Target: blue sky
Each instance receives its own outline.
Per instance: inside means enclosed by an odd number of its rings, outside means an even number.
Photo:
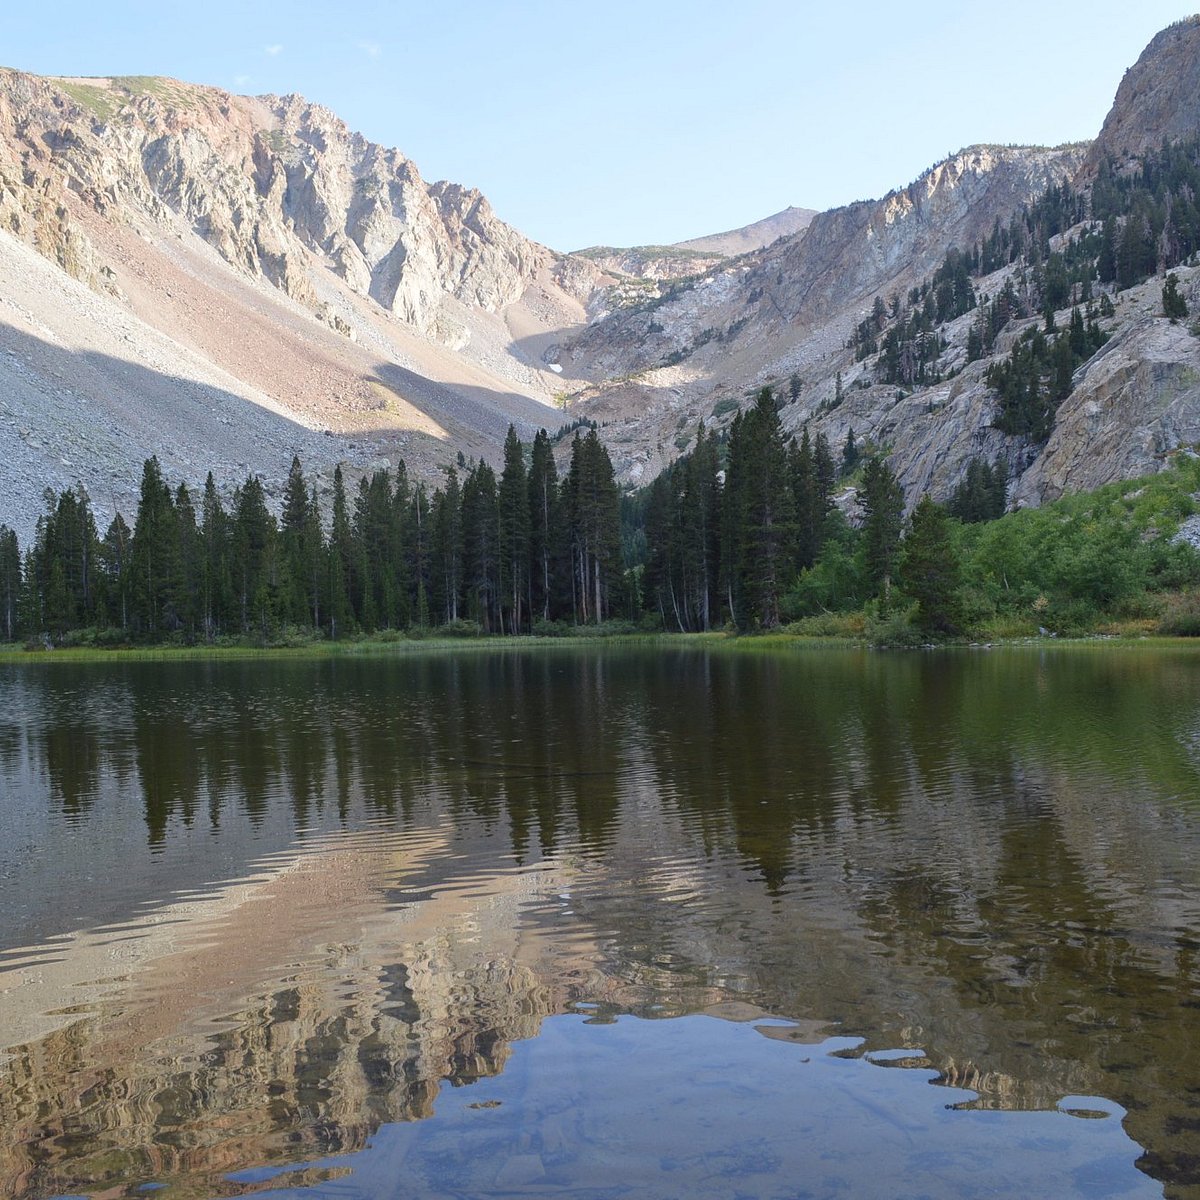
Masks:
[[[401,148],[430,180],[444,178],[482,188],[504,219],[559,250],[591,245],[672,242],[749,223],[791,204],[821,209],[880,194],[910,181],[934,161],[972,142],[1060,143],[1096,135],[1124,71],[1156,31],[1189,11],[1161,0],[1039,0],[816,4],[778,0],[672,0],[395,2],[347,0],[337,6],[304,0],[289,3],[59,0],[52,8],[14,4],[4,16],[0,63],[47,75],[161,74],[249,93],[299,92],[328,106],[371,139]]]

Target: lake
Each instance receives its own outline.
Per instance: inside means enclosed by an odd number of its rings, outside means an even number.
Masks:
[[[683,643],[407,651],[322,659],[0,664],[0,1195],[22,1200],[64,1196],[595,1197],[1200,1197],[1200,653],[1168,645],[887,652],[819,647],[751,649]]]

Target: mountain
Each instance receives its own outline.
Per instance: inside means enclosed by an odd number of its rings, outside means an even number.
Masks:
[[[760,250],[781,238],[800,233],[807,228],[818,214],[816,210],[791,207],[741,228],[667,245],[649,245],[629,247],[593,246],[574,253],[589,260],[608,273],[642,280],[669,281],[703,273],[723,260]],[[635,290],[624,294],[635,299],[646,299]]]
[[[209,468],[225,487],[256,471],[275,497],[296,451],[324,488],[337,461],[354,475],[402,455],[415,475],[435,482],[459,454],[495,459],[510,421],[524,437],[578,417],[596,421],[625,483],[646,482],[688,448],[701,419],[721,431],[760,386],[778,389],[785,428],[825,433],[836,447],[849,435],[888,452],[912,501],[924,490],[944,498],[976,456],[1010,462],[1010,500],[1024,505],[1160,466],[1177,447],[1200,441],[1200,339],[1161,316],[1162,269],[1169,262],[1191,307],[1200,299],[1200,270],[1178,254],[1193,192],[1147,198],[1135,160],[1166,139],[1186,139],[1200,131],[1200,17],[1159,33],[1126,76],[1095,143],[1056,147],[970,146],[882,198],[817,213],[793,208],[739,230],[669,246],[560,253],[534,242],[501,220],[478,190],[423,179],[414,162],[353,132],[332,113],[297,96],[249,97],[161,78],[51,79],[0,68],[0,479],[0,518],[28,535],[45,487],[86,486],[101,517],[133,510],[141,459],[157,453],[167,476],[199,486]],[[1042,427],[1024,428],[1004,418],[994,374],[1047,316],[1046,256],[1078,265],[1076,244],[1103,232],[1088,210],[1102,198],[1116,236],[1155,225],[1150,268],[1105,288],[1113,310],[1098,317],[1107,344],[1081,360]],[[951,312],[929,298],[958,249],[972,256],[968,306]],[[1046,195],[1070,197],[1070,221],[1049,226],[1030,215]],[[981,269],[983,240],[1012,229],[1023,244]],[[1004,294],[1005,322],[978,352],[979,319]],[[1049,305],[1057,328],[1070,321],[1072,292]],[[887,359],[901,339],[905,364]]]
[[[1088,169],[1093,172],[1105,158],[1122,162],[1133,156],[1158,147],[1165,140],[1174,140],[1190,136],[1200,127],[1200,18],[1192,17],[1169,26],[1154,37],[1121,81],[1113,105],[1088,156]]]
[[[130,507],[143,456],[157,452],[168,476],[199,483],[210,466],[223,482],[261,471],[270,488],[281,482],[294,451],[317,469],[346,458],[354,467],[403,452],[419,472],[434,475],[458,453],[490,454],[513,421],[526,435],[557,420],[550,401],[560,384],[540,357],[543,339],[587,320],[584,306],[602,275],[592,264],[540,247],[498,219],[481,193],[452,183],[426,183],[413,162],[352,132],[330,112],[294,96],[249,98],[159,78],[47,79],[0,69],[0,393],[5,397],[0,448],[9,468],[0,484],[0,513],[28,529],[42,488],[84,482],[101,511]]]
[[[808,227],[818,214],[816,210],[790,206],[786,209],[741,228],[688,240],[676,244],[679,249],[718,253],[730,257],[762,249],[778,239],[799,233]]]
[[[803,395],[785,411],[785,424],[796,429],[832,397],[838,372],[857,379],[861,374],[846,346],[855,326],[870,310],[875,297],[903,293],[933,272],[951,246],[972,243],[1038,197],[1048,186],[1069,181],[1083,163],[1084,147],[1041,149],[974,147],[930,169],[908,187],[876,201],[857,203],[818,215],[807,229],[732,264],[723,264],[648,303],[617,310],[581,331],[559,353],[566,379],[577,382],[581,411],[620,426],[608,439],[621,470],[632,480],[648,479],[681,450],[698,420],[730,419],[741,398],[762,384],[784,384],[796,373],[803,383]],[[849,427],[832,415],[822,426],[839,445]]]
[[[1200,340],[1162,315],[1161,292],[1168,259],[1190,310],[1200,304],[1200,271],[1178,250],[1193,191],[1184,183],[1175,195],[1153,197],[1138,172],[1137,155],[1200,134],[1200,18],[1190,18],[1158,34],[1125,77],[1097,142],[1056,148],[972,147],[929,169],[905,190],[817,215],[804,232],[615,309],[568,340],[557,353],[576,407],[602,423],[619,469],[629,482],[647,481],[689,446],[699,420],[721,431],[759,387],[773,386],[783,401],[783,427],[797,433],[805,426],[840,446],[849,434],[887,453],[912,503],[926,490],[943,500],[962,478],[971,458],[1006,459],[1010,468],[1009,502],[1033,506],[1064,493],[1159,469],[1176,450],[1200,439]],[[1048,436],[1007,430],[990,374],[1043,323],[1047,294],[1043,272],[1048,252],[1069,258],[1073,242],[1099,237],[1102,223],[1086,219],[1098,180],[1104,180],[1106,205],[1119,193],[1134,207],[1114,211],[1115,232],[1154,227],[1148,270],[1107,290],[1114,310],[1097,321],[1107,344],[1075,368],[1069,395],[1052,415]],[[1071,197],[1079,212],[1044,245],[1027,247],[970,280],[971,304],[984,305],[1010,286],[1018,299],[1004,328],[982,356],[970,352],[978,311],[937,318],[921,336],[938,341],[930,372],[897,384],[881,350],[858,338],[866,322],[872,341],[884,342],[922,303],[927,303],[935,274],[955,250],[970,251],[1039,201],[1050,190]],[[1056,329],[1073,317],[1070,292],[1052,304]]]

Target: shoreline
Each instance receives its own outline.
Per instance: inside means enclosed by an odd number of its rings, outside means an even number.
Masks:
[[[576,649],[601,646],[703,648],[722,648],[755,651],[819,648],[924,652],[939,650],[1120,646],[1200,648],[1200,639],[1142,632],[1123,634],[1101,632],[1068,636],[1033,636],[960,639],[909,646],[892,646],[874,643],[864,636],[808,635],[780,631],[758,634],[733,634],[722,631],[676,633],[579,634],[554,637],[531,635],[485,635],[475,638],[405,638],[315,642],[302,645],[277,647],[184,645],[36,648],[0,647],[0,665],[34,663],[157,663],[219,661],[312,661],[337,659],[404,657],[429,653],[523,651],[551,648]]]

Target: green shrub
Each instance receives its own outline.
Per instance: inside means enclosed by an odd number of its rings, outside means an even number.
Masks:
[[[872,645],[883,648],[914,648],[927,644],[928,639],[915,624],[916,605],[903,608],[892,608],[881,613],[877,606],[872,605],[868,610],[865,627],[866,638]]]
[[[569,636],[574,630],[568,622],[538,618],[532,624],[531,631],[534,637],[562,637]]]
[[[1200,637],[1200,592],[1192,591],[1171,598],[1158,622],[1157,632],[1165,636],[1188,637]]]
[[[785,626],[784,632],[794,636],[820,638],[857,638],[862,636],[865,628],[866,618],[862,612],[842,613],[827,612],[798,619]]]
[[[440,636],[451,638],[476,638],[482,636],[483,630],[479,622],[474,620],[460,618],[442,625],[437,631]]]

